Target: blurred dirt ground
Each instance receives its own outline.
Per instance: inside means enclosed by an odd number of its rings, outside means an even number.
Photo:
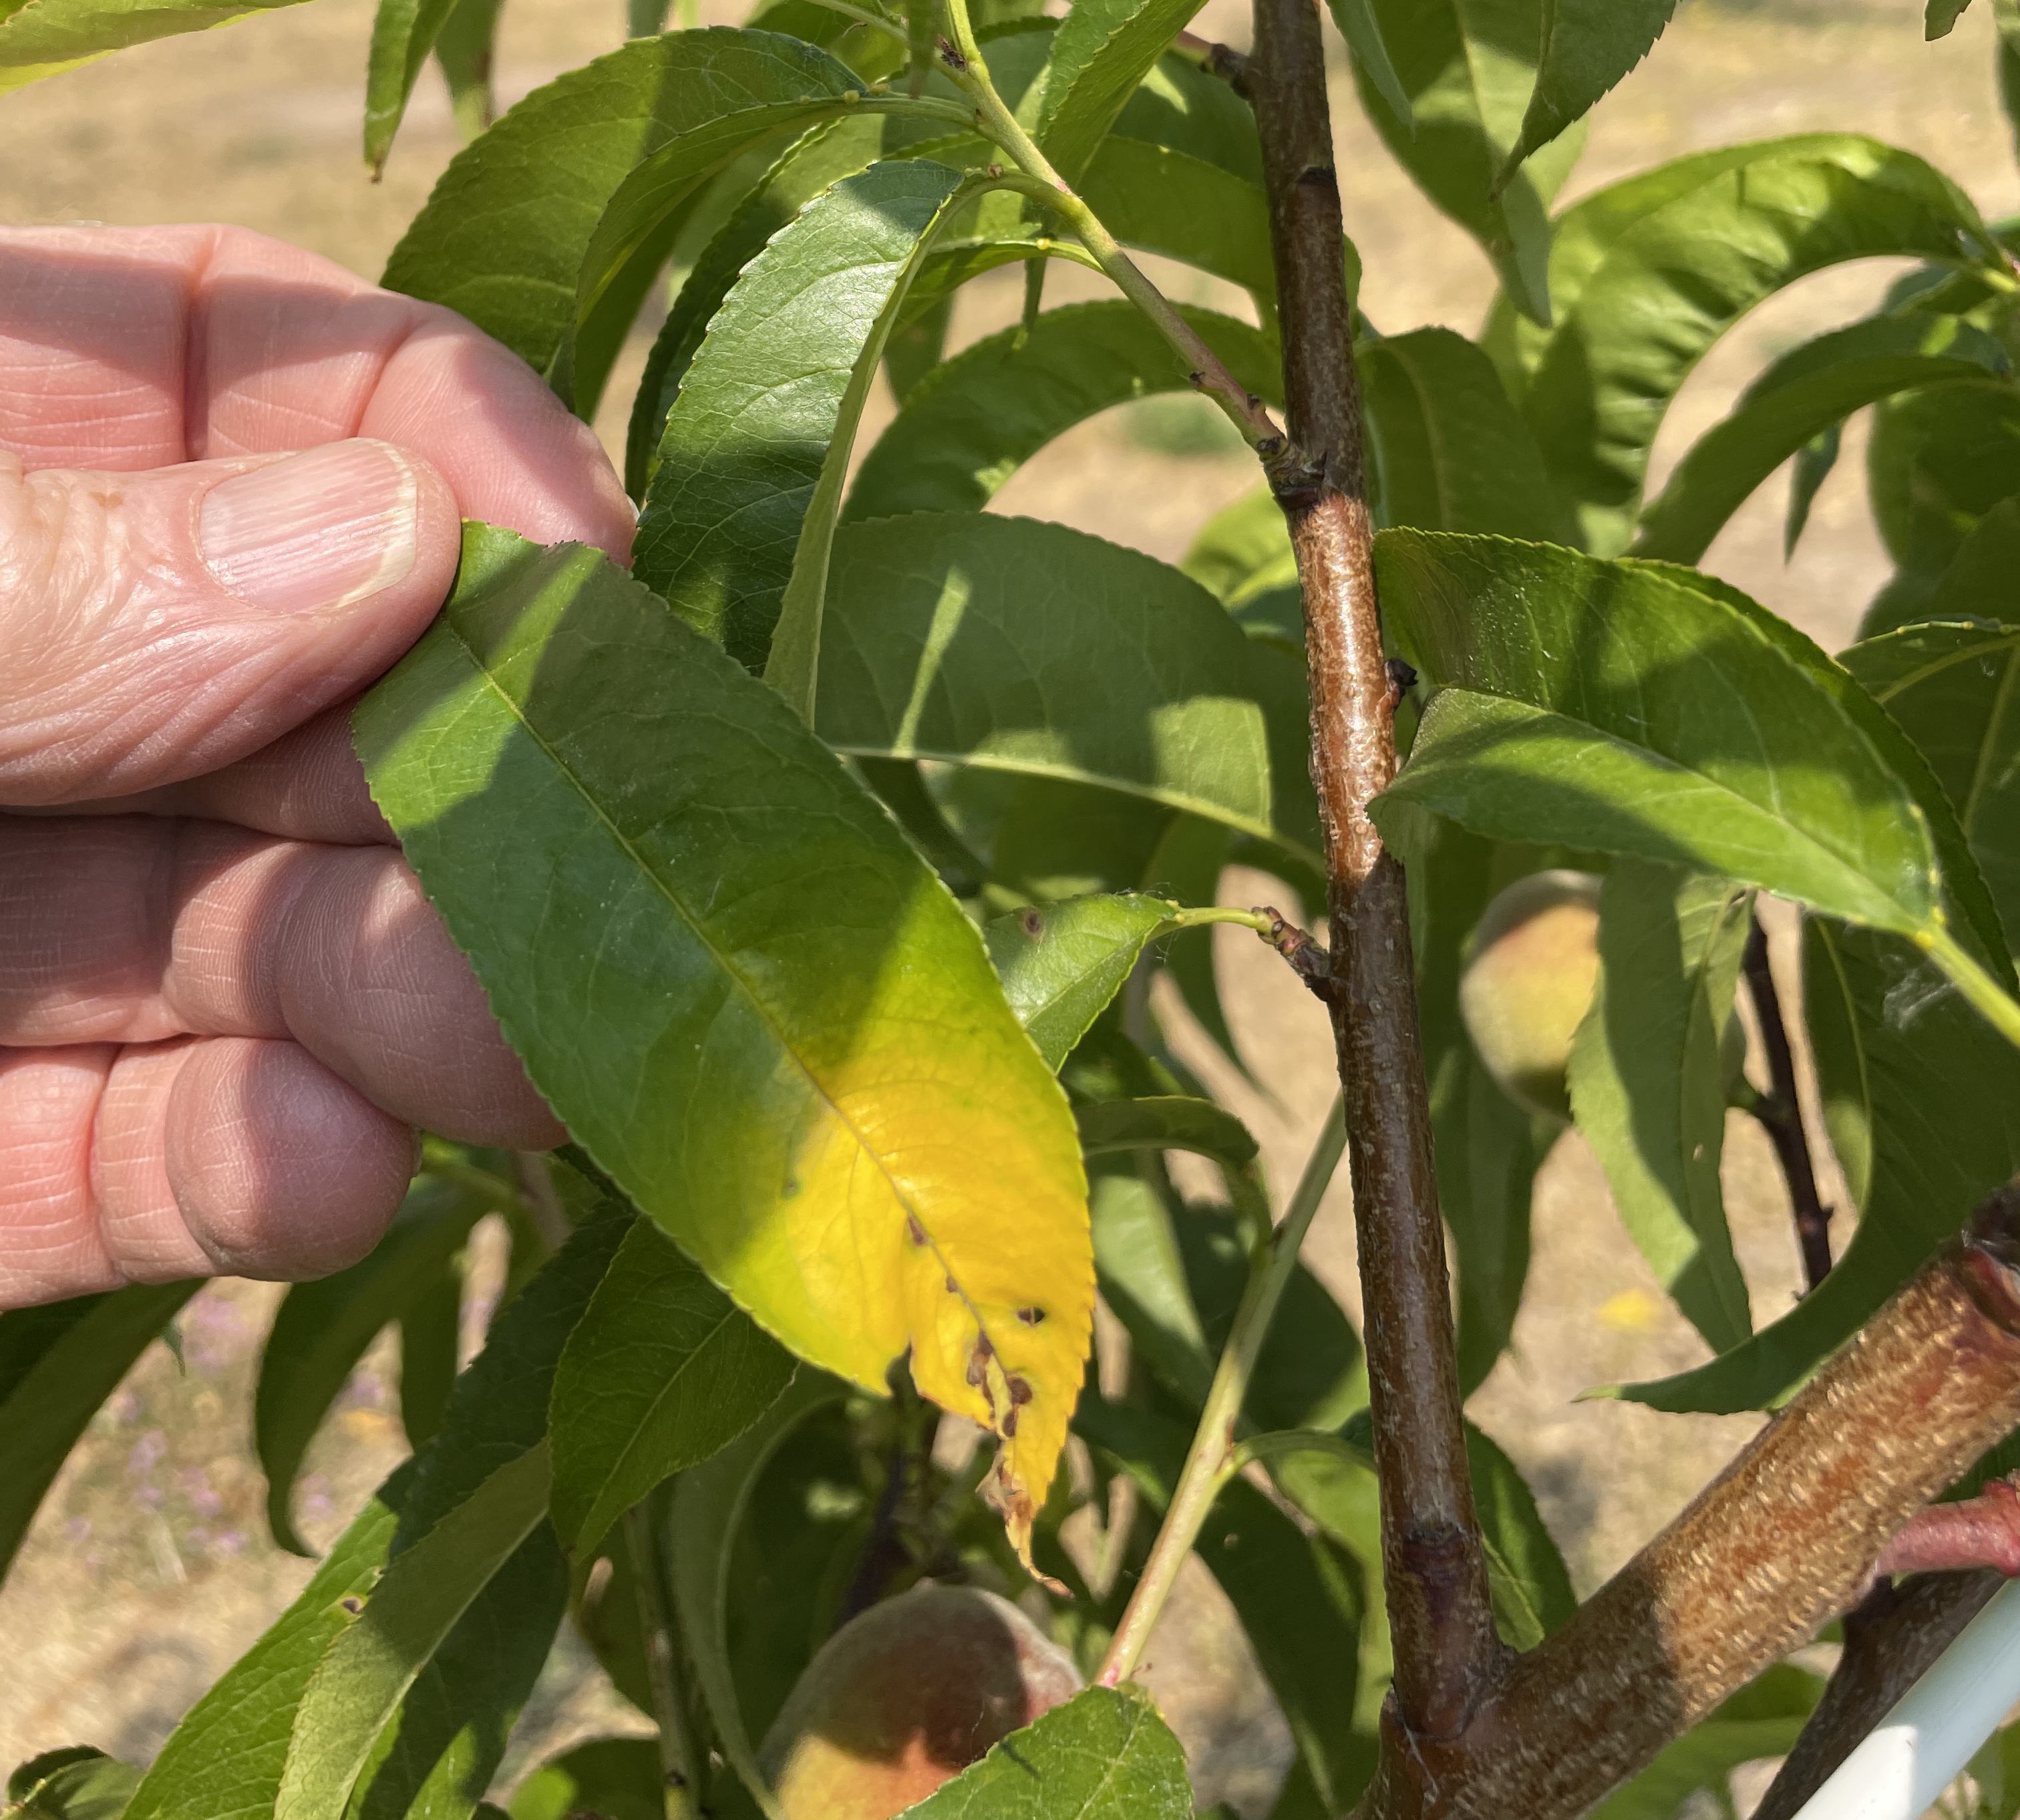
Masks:
[[[53,1492],[0,1599],[0,1768],[38,1749],[82,1740],[139,1760],[303,1584],[309,1565],[273,1549],[249,1440],[250,1386],[275,1287],[234,1281],[205,1290],[181,1318],[181,1360],[157,1345],[101,1413]],[[431,71],[381,184],[366,180],[357,146],[370,0],[318,0],[228,30],[147,47],[0,100],[0,219],[13,222],[226,220],[285,237],[372,276],[456,146],[445,100]],[[1589,1386],[1671,1372],[1705,1356],[1620,1232],[1591,1155],[1573,1138],[1559,1144],[1537,1185],[1535,1265],[1514,1346],[1470,1408],[1525,1470],[1582,1592],[1598,1585],[1728,1456],[1758,1418],[1669,1418],[1616,1403],[1574,1401]],[[1567,198],[1660,160],[1712,145],[1810,129],[1858,129],[1922,153],[1960,183],[1989,217],[2020,209],[2020,174],[1993,91],[1989,7],[1968,12],[1949,40],[1924,45],[1918,0],[1688,1],[1644,67],[1601,107]],[[996,509],[1054,519],[1174,558],[1207,514],[1251,485],[1250,470],[1187,406],[1166,401],[1112,413],[1063,437],[1008,483]],[[1493,289],[1484,259],[1419,198],[1358,115],[1343,79],[1335,96],[1348,226],[1364,259],[1364,308],[1385,330],[1436,322],[1475,330]],[[1211,1583],[1196,1574],[1152,1648],[1149,1675],[1190,1748],[1204,1798],[1266,1812],[1289,1741]],[[1833,648],[1845,641],[1887,569],[1863,506],[1857,427],[1793,562],[1781,559],[1784,479],[1764,486],[1718,540],[1706,562]],[[1216,953],[1237,1037],[1270,1087],[1259,1095],[1196,1041],[1186,1051],[1257,1131],[1279,1190],[1292,1181],[1332,1090],[1325,1022],[1252,937],[1220,930]],[[1693,375],[1663,428],[1654,481],[1766,359],[1870,306],[1898,267],[1876,260],[1807,280],[1753,315]],[[311,1454],[300,1504],[304,1533],[326,1542],[404,1448],[383,1358],[369,1358]],[[1736,1240],[1760,1323],[1786,1310],[1798,1279],[1785,1195],[1760,1132],[1735,1116],[1724,1170]],[[508,100],[619,41],[622,0],[509,0],[501,48],[501,89]],[[563,1649],[542,1681],[501,1779],[575,1737],[637,1725],[579,1649]],[[1357,1305],[1350,1214],[1342,1188],[1321,1215],[1312,1261],[1350,1306]],[[963,293],[955,338],[965,341],[1014,318],[1017,285],[1008,278]],[[1240,0],[1211,0],[1199,29],[1239,44],[1247,35]],[[1283,897],[1274,883],[1230,874],[1226,901]],[[1099,294],[1100,282],[1069,268],[1052,297]],[[1226,303],[1208,282],[1176,274],[1182,296]]]

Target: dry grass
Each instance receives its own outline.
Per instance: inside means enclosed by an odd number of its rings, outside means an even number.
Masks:
[[[308,1569],[267,1542],[248,1429],[257,1343],[278,1293],[267,1286],[224,1283],[201,1295],[183,1317],[184,1365],[154,1347],[98,1418],[51,1496],[0,1601],[9,1673],[0,1688],[0,1763],[78,1738],[140,1759],[300,1585]],[[321,0],[230,30],[148,47],[0,102],[0,217],[13,221],[225,220],[288,238],[372,275],[455,147],[446,107],[430,77],[382,185],[366,182],[356,147],[369,0]],[[1675,1370],[1705,1356],[1619,1228],[1590,1153],[1568,1138],[1539,1181],[1535,1273],[1511,1352],[1473,1402],[1473,1413],[1525,1469],[1582,1589],[1593,1586],[1677,1509],[1752,1429],[1753,1418],[1662,1418],[1626,1404],[1572,1401],[1588,1385]],[[1987,9],[1969,13],[1948,42],[1924,46],[1916,0],[1717,5],[1698,0],[1598,118],[1572,194],[1691,149],[1800,130],[1858,129],[1925,154],[1965,186],[1989,216],[2020,208],[2020,180],[1993,93]],[[1005,488],[998,509],[1052,518],[1174,557],[1206,514],[1252,483],[1241,460],[1158,452],[1121,413],[1063,436]],[[1339,137],[1350,225],[1368,269],[1363,302],[1378,325],[1477,326],[1492,289],[1488,268],[1466,239],[1425,208],[1359,118],[1342,84]],[[1205,1794],[1265,1812],[1288,1742],[1211,1584],[1199,1574],[1151,1653],[1150,1675],[1192,1750]],[[1830,646],[1844,642],[1887,569],[1862,505],[1855,446],[1821,497],[1795,562],[1781,562],[1782,482],[1766,486],[1720,537],[1706,562]],[[1216,937],[1231,1016],[1271,1090],[1261,1097],[1191,1045],[1192,1054],[1262,1137],[1274,1181],[1292,1180],[1331,1092],[1324,1021],[1253,939],[1223,930]],[[1656,477],[1773,353],[1868,306],[1894,269],[1875,261],[1799,284],[1742,326],[1686,385],[1659,444]],[[326,1539],[402,1447],[382,1369],[369,1361],[311,1457],[302,1507],[308,1533]],[[1726,1153],[1728,1204],[1760,1321],[1786,1308],[1797,1277],[1785,1196],[1760,1134],[1735,1118]],[[510,0],[502,49],[503,89],[513,96],[616,42],[619,0]],[[514,1753],[516,1760],[611,1723],[617,1706],[577,1653],[557,1658]],[[1344,1190],[1321,1216],[1313,1261],[1350,1306],[1357,1301]],[[974,286],[957,318],[964,340],[1012,319],[1015,281]],[[1237,0],[1211,0],[1202,29],[1240,42]],[[1231,876],[1229,901],[1255,901],[1261,883]]]

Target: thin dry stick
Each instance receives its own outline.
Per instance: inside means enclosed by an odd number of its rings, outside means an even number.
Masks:
[[[1753,919],[1742,965],[1757,1014],[1769,1068],[1770,1087],[1750,1108],[1772,1142],[1790,1196],[1807,1288],[1814,1291],[1833,1265],[1828,1227],[1833,1211],[1821,1203],[1803,1119],[1791,1046],[1772,975],[1765,931],[1757,916]]]
[[[1865,1592],[1884,1548],[1922,1505],[2020,1422],[2020,1193],[2003,1189],[1982,1207],[1971,1236],[1953,1243],[1924,1266],[1689,1507],[1557,1633],[1513,1663],[1459,1737],[1385,1749],[1361,1813],[1370,1820],[1435,1815],[1457,1820],[1569,1820],[1648,1763],[1662,1746]]]
[[[1262,143],[1282,329],[1292,453],[1273,472],[1302,581],[1312,701],[1312,763],[1325,836],[1331,923],[1332,1013],[1346,1108],[1382,1512],[1385,1578],[1396,1652],[1394,1704],[1407,1738],[1449,1737],[1462,1728],[1504,1652],[1494,1625],[1464,1447],[1443,1228],[1437,1199],[1404,875],[1367,817],[1366,805],[1393,777],[1395,693],[1386,671],[1375,586],[1358,387],[1352,355],[1342,226],[1318,17],[1310,0],[1255,0],[1255,44],[1244,76]]]

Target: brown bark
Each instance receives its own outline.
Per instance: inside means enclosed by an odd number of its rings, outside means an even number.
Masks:
[[[1845,1652],[1817,1708],[1753,1815],[1753,1820],[1790,1820],[1906,1692],[1946,1650],[2003,1583],[2001,1574],[1988,1568],[1971,1572],[1928,1574],[1887,1594],[1887,1608],[1858,1625],[1847,1614]]]
[[[1861,1596],[1884,1546],[1927,1500],[2020,1422],[2020,1213],[2002,1191],[1982,1214],[1979,1235],[1952,1244],[1927,1264],[1684,1512],[1560,1630],[1509,1668],[1459,1737],[1386,1750],[1362,1812],[1371,1816],[1507,1816],[1543,1820],[1580,1814],[1746,1681]]]
[[[1442,1223],[1437,1200],[1404,876],[1367,817],[1366,805],[1394,776],[1393,691],[1386,672],[1374,577],[1360,406],[1345,283],[1345,255],[1318,20],[1311,0],[1255,0],[1255,40],[1242,84],[1255,108],[1263,151],[1283,337],[1290,446],[1271,467],[1302,581],[1312,702],[1312,768],[1321,813],[1329,881],[1331,1007],[1346,1112],[1382,1521],[1384,1565],[1396,1654],[1394,1705],[1409,1734],[1435,1739],[1458,1731],[1503,1652],[1494,1626],[1464,1451]]]

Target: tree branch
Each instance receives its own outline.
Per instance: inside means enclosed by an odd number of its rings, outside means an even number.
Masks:
[[[1791,1820],[1857,1746],[1946,1650],[2004,1582],[1997,1571],[1983,1568],[1973,1572],[1935,1574],[1918,1578],[1898,1591],[1883,1583],[1872,1598],[1846,1617],[1846,1650],[1820,1702],[1753,1817],[1754,1820]],[[1878,1607],[1855,1624],[1869,1603]]]
[[[1813,1291],[1833,1266],[1828,1226],[1833,1211],[1821,1203],[1801,1112],[1792,1051],[1771,968],[1766,934],[1757,916],[1753,919],[1742,963],[1758,1020],[1770,1072],[1770,1087],[1750,1109],[1773,1143],[1790,1196],[1807,1288]]]
[[[1581,1813],[1735,1690],[1864,1593],[1884,1548],[1919,1509],[2020,1422],[2020,1191],[2007,1187],[1985,1203],[1970,1234],[1935,1257],[1669,1526],[1560,1630],[1511,1665],[1459,1737],[1385,1749],[1362,1812],[1370,1816],[1507,1816],[1552,1820]]]
[[[1443,1228],[1437,1199],[1404,875],[1367,817],[1366,805],[1394,776],[1393,693],[1386,667],[1374,577],[1360,405],[1344,278],[1345,253],[1317,13],[1310,0],[1255,0],[1255,44],[1244,75],[1262,144],[1283,336],[1291,451],[1273,465],[1271,478],[1288,522],[1302,585],[1312,697],[1312,766],[1324,824],[1331,919],[1332,1014],[1346,1109],[1382,1522],[1384,1567],[1396,1653],[1393,1709],[1404,1742],[1457,1734],[1501,1658],[1466,1460]]]

